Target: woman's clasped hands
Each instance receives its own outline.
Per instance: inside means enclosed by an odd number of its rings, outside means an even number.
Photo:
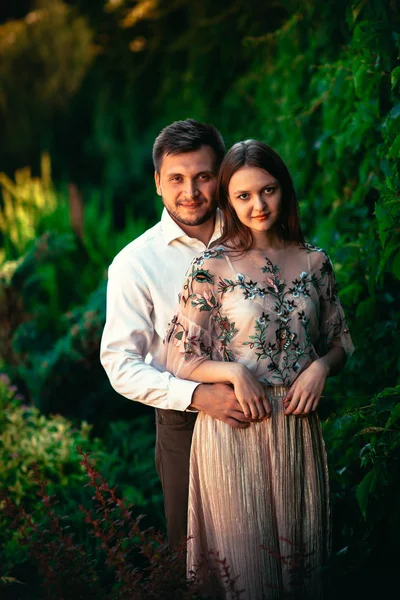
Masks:
[[[320,360],[316,360],[306,369],[299,375],[290,388],[289,392],[284,399],[284,415],[292,414],[298,416],[307,416],[317,409],[322,393],[324,389],[327,377],[329,373],[329,369],[324,362]]]
[[[316,360],[306,370],[302,372],[292,385],[283,401],[285,415],[306,416],[317,409],[320,398],[324,389],[329,370],[322,361]],[[234,387],[235,394],[245,416],[251,420],[258,421],[271,417],[271,405],[268,399],[265,386],[260,382],[246,366],[240,363],[233,363],[231,381]]]
[[[258,421],[271,417],[271,406],[267,396],[265,388],[260,381],[258,381],[251,371],[244,365],[240,363],[232,363],[232,372],[231,383],[233,384],[236,397],[244,413],[245,417]]]

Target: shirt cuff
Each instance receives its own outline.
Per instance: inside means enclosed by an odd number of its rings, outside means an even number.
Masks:
[[[181,379],[175,377],[170,380],[168,396],[168,407],[173,410],[176,410],[192,412],[199,412],[196,410],[188,409],[192,401],[192,397],[195,390],[200,383]]]

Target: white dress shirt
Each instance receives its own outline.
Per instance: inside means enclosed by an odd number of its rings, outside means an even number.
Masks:
[[[178,295],[181,290],[185,274],[195,256],[207,248],[199,239],[188,237],[164,208],[160,222],[122,249],[109,267],[106,321],[101,343],[101,362],[115,390],[129,399],[162,409],[186,410],[191,403],[192,395],[198,383],[179,379],[165,371],[160,359],[162,346],[168,325],[178,304]],[[221,236],[221,214],[217,211],[215,227],[209,245]]]

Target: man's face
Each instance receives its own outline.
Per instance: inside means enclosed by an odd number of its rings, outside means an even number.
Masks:
[[[162,198],[163,203],[168,212],[177,223],[189,226],[201,225],[213,217],[216,206],[216,181],[217,171],[215,154],[212,148],[208,146],[201,146],[199,150],[173,155],[164,155],[159,173],[155,172],[155,179],[157,192]]]

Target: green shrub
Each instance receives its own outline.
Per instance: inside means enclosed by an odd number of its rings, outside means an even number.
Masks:
[[[133,415],[132,406],[112,391],[98,358],[100,339],[105,319],[106,268],[117,251],[146,228],[143,221],[135,221],[127,214],[125,230],[114,232],[112,207],[109,200],[95,193],[85,206],[76,188],[71,187],[69,196],[55,191],[50,176],[50,164],[48,158],[44,157],[41,178],[32,178],[28,170],[16,172],[15,183],[0,173],[0,183],[3,187],[4,205],[0,207],[0,230],[3,240],[3,253],[9,260],[0,263],[0,319],[3,325],[0,331],[0,363],[11,368],[11,373],[29,393],[31,398],[42,411],[62,413],[66,416],[89,420],[101,428],[111,418]],[[73,216],[74,233],[69,222],[69,204]]]
[[[358,592],[364,597],[375,597],[379,590],[393,591],[396,584],[396,561],[398,541],[400,536],[400,521],[398,511],[398,500],[400,496],[400,385],[368,398],[362,407],[355,398],[356,408],[345,410],[340,406],[322,423],[328,452],[333,515],[333,540],[335,553],[331,562],[331,575],[334,588],[337,584],[348,590],[348,598]]]
[[[155,468],[154,450],[155,444],[155,427],[153,415],[145,415],[134,419],[128,420],[111,422],[103,439],[107,450],[102,457],[98,464],[102,474],[111,487],[118,486],[122,491],[125,499],[147,515],[145,523],[163,531],[165,527],[162,490],[158,475]]]
[[[6,376],[2,375],[0,385],[0,489],[10,494],[17,505],[23,501],[25,507],[29,509],[37,504],[33,465],[37,466],[49,482],[50,486],[60,490],[72,485],[83,486],[84,477],[76,447],[78,445],[86,447],[90,446],[95,451],[101,447],[100,443],[90,439],[91,426],[84,422],[77,428],[63,416],[57,415],[46,417],[34,406],[22,404],[19,396],[14,394],[13,388],[7,385]]]
[[[77,428],[60,415],[48,417],[43,416],[35,406],[22,404],[22,399],[10,384],[7,376],[3,374],[0,378],[0,496],[9,500],[28,511],[36,511],[39,504],[34,464],[46,475],[51,493],[56,493],[65,500],[76,490],[81,490],[85,484],[85,478],[76,447],[78,443],[86,448],[91,447],[95,453],[101,449],[101,443],[90,439],[90,426],[84,422]],[[0,547],[4,565],[26,562],[26,551],[21,550],[18,543],[19,535],[4,518],[4,514],[0,514]]]
[[[56,509],[57,500],[50,495],[38,469],[35,470],[41,509],[31,514],[7,501],[3,502],[5,514],[18,530],[21,542],[28,552],[36,571],[41,589],[49,599],[60,598],[67,600],[82,598],[101,600],[196,600],[212,600],[220,597],[219,593],[200,594],[197,589],[197,567],[188,581],[185,568],[186,544],[171,550],[162,535],[149,528],[144,529],[141,525],[141,516],[135,517],[126,501],[122,500],[90,461],[88,455],[79,450],[93,496],[89,508],[80,506],[92,544],[79,542],[69,524],[68,516]],[[231,597],[239,600],[242,594],[237,581],[231,577],[228,562],[211,551],[205,561],[213,555],[215,569],[219,570],[226,587],[231,593]],[[16,587],[22,583],[12,575],[6,575],[0,581],[0,585]],[[35,599],[40,594],[30,580],[24,580],[25,584]]]
[[[88,553],[92,552],[94,545],[85,525],[80,505],[89,510],[92,505],[90,497],[85,490],[87,479],[82,465],[78,445],[91,453],[92,459],[111,484],[127,501],[135,518],[141,514],[145,515],[145,525],[164,528],[161,488],[155,469],[153,454],[154,444],[154,426],[147,416],[130,422],[112,422],[108,436],[102,441],[91,436],[92,427],[84,422],[77,427],[64,417],[59,415],[44,416],[35,406],[24,404],[23,398],[11,384],[7,375],[0,373],[0,553],[3,576],[23,576],[29,563],[27,547],[20,547],[20,534],[10,524],[1,501],[8,501],[36,519],[42,513],[38,496],[37,473],[46,478],[48,495],[56,495],[58,502],[54,512],[60,517],[68,514],[68,522],[74,529],[77,542],[85,545]]]

